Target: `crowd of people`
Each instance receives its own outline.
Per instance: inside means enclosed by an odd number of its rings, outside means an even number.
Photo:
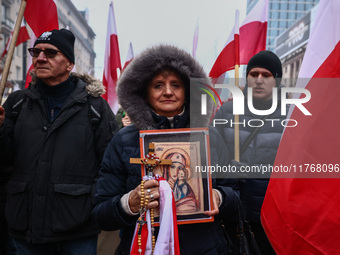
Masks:
[[[171,45],[156,45],[145,50],[133,59],[118,79],[117,92],[121,108],[115,116],[107,103],[101,96],[106,91],[100,81],[88,75],[71,72],[75,64],[74,47],[75,37],[68,29],[46,31],[36,39],[34,47],[28,49],[33,61],[34,70],[29,88],[11,93],[0,110],[0,121],[1,203],[0,214],[2,254],[97,254],[97,242],[100,231],[119,230],[120,243],[114,254],[130,254],[136,234],[136,226],[143,227],[141,216],[145,210],[153,210],[162,207],[164,191],[158,178],[143,178],[140,164],[130,164],[130,158],[140,158],[140,130],[174,130],[188,128],[208,128],[209,134],[211,165],[234,165],[273,164],[282,132],[282,127],[271,127],[270,122],[258,129],[238,161],[234,161],[234,126],[220,125],[214,127],[210,125],[213,106],[208,99],[208,115],[201,115],[201,101],[191,95],[201,92],[199,85],[191,85],[190,78],[209,80],[202,66],[188,52]],[[158,235],[162,226],[155,228],[154,254],[201,254],[233,254],[233,238],[231,230],[241,201],[262,254],[275,254],[261,225],[260,212],[269,178],[232,178],[211,175],[211,207],[201,214],[210,221],[177,225],[178,235],[178,247],[157,243]],[[262,51],[252,57],[247,66],[245,96],[248,97],[247,88],[252,88],[252,100],[255,109],[266,110],[272,106],[272,88],[281,88],[282,68],[279,58],[271,51]],[[200,202],[196,198],[196,190],[191,182],[190,158],[185,151],[178,150],[167,155],[172,165],[164,166],[163,177],[172,191],[175,203],[185,200],[187,210],[198,210]],[[216,113],[215,119],[233,119],[232,102],[225,102]],[[241,145],[253,131],[254,127],[247,127],[240,125]],[[240,121],[258,118],[245,106],[245,114],[240,117]],[[268,117],[281,119],[280,106]],[[230,234],[230,238],[221,238],[226,232]],[[138,254],[144,254],[144,248],[139,248]]]

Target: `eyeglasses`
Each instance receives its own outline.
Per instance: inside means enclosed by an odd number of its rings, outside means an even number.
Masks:
[[[28,50],[31,56],[34,57],[38,57],[41,52],[44,52],[44,55],[48,58],[54,58],[58,52],[62,52],[61,51],[53,49],[46,49],[44,50],[36,48],[29,48]]]

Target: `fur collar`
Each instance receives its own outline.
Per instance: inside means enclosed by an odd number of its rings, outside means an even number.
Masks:
[[[93,96],[94,97],[98,97],[106,93],[105,88],[101,81],[85,73],[82,74],[73,72],[73,73],[70,74],[71,77],[74,77],[79,79],[83,81],[87,84],[85,88],[88,94]],[[34,70],[30,72],[32,79],[31,85],[35,85],[37,82],[37,77],[35,72]]]

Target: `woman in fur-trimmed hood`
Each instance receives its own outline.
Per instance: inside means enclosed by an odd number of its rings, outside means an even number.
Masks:
[[[147,49],[133,59],[124,71],[118,82],[118,87],[117,91],[120,104],[130,117],[133,124],[122,129],[115,135],[105,152],[96,191],[95,198],[96,207],[93,211],[93,217],[95,224],[103,230],[112,230],[121,229],[121,242],[115,254],[129,254],[134,232],[134,228],[139,215],[141,195],[140,189],[141,175],[140,165],[130,164],[130,158],[140,158],[139,139],[139,130],[199,127],[208,126],[209,116],[200,117],[201,101],[192,99],[200,99],[199,86],[190,90],[190,78],[203,78],[203,83],[206,76],[202,67],[186,52],[176,47],[168,45],[159,45]],[[217,220],[216,222],[182,225],[178,226],[180,249],[182,254],[226,254],[227,243],[220,238],[222,234]],[[223,214],[233,213],[237,200],[237,182],[220,179],[213,179],[213,197],[217,208],[206,213],[218,219],[218,213]],[[212,162],[220,162],[223,157],[224,148],[222,144],[215,142],[221,139],[218,134],[214,135],[210,132],[210,142],[216,146],[211,147]],[[158,207],[159,190],[157,180],[149,180],[144,185],[145,190],[150,190],[154,199],[148,203],[148,208]],[[211,112],[211,107],[207,110]]]
[[[185,111],[190,112],[190,127],[199,127],[208,126],[209,114],[205,116],[201,116],[200,111],[201,111],[200,90],[196,85],[201,84],[198,82],[207,82],[207,77],[201,65],[185,51],[170,45],[160,45],[146,50],[134,59],[127,67],[124,71],[118,82],[117,94],[122,107],[128,114],[130,118],[139,130],[158,129],[157,124],[150,111],[150,105],[146,100],[146,95],[147,87],[153,77],[164,70],[175,72],[183,82],[185,87],[185,101],[184,105]],[[208,113],[212,113],[212,102],[210,102],[208,109]],[[195,78],[196,83],[192,82],[190,88],[190,78]],[[189,128],[189,123],[185,125]]]

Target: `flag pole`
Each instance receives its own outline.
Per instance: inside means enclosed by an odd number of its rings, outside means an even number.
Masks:
[[[15,48],[21,25],[27,3],[26,0],[22,0],[17,18],[9,48],[4,67],[1,79],[0,86],[0,105],[2,105],[2,101],[3,95],[9,72]]]
[[[238,38],[239,32],[239,10],[237,9],[235,13],[235,30],[234,34],[235,50],[235,86],[240,89],[239,82],[239,67],[240,59],[239,40],[239,36]],[[238,122],[239,124],[239,115],[235,115],[234,117],[235,123],[236,124],[234,128],[234,157],[235,161],[240,161],[240,142],[239,127]]]
[[[235,153],[234,157],[235,161],[240,161],[240,140],[239,129],[239,125],[236,123],[239,123],[239,115],[234,115],[235,124],[236,124],[234,128],[234,153]],[[237,63],[235,66],[235,86],[239,88],[240,88],[239,83],[239,66]]]

